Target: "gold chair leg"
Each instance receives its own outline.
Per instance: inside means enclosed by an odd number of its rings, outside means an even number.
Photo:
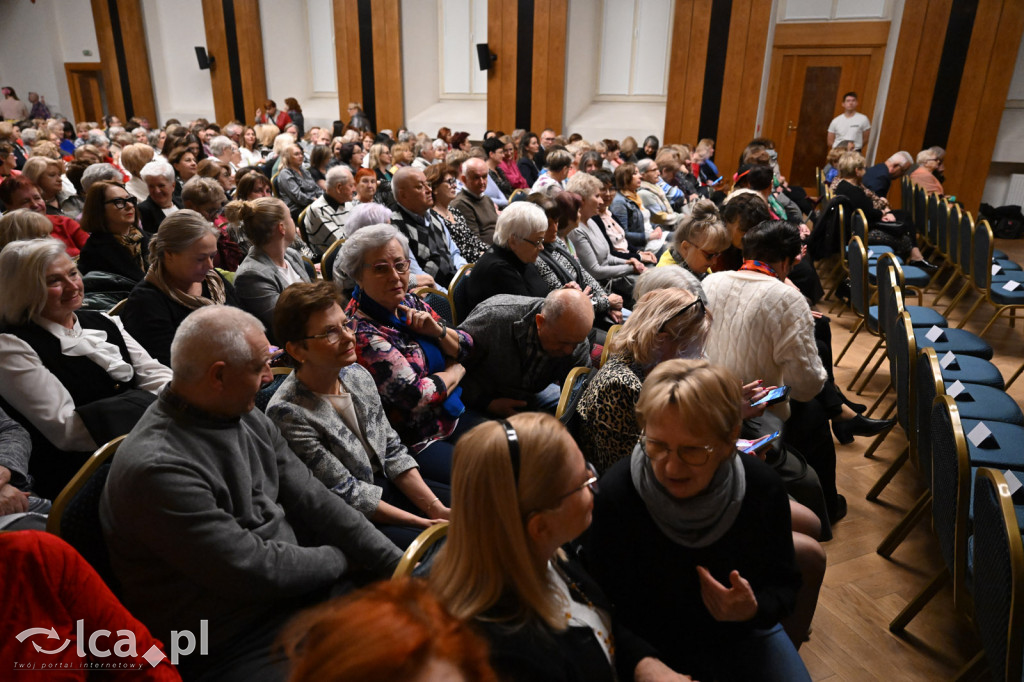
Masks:
[[[956,682],[970,682],[975,680],[986,679],[990,678],[987,676],[982,678],[982,674],[988,672],[989,668],[984,649],[978,653],[959,670],[954,680]]]
[[[947,291],[957,278],[957,274],[954,272],[939,291],[936,296],[931,305],[934,308],[942,297]]]
[[[851,335],[849,339],[838,356],[834,361],[834,366],[838,366],[840,361],[848,350],[859,333],[865,324],[864,320],[862,317],[851,331]]]
[[[883,391],[876,400],[865,413],[865,416],[871,417],[876,409],[877,409],[892,389],[891,382]]]
[[[1010,386],[1021,374],[1024,370],[1024,364],[1022,364],[1016,371],[1013,375],[1005,385],[1005,389],[1008,390]]]
[[[910,603],[890,622],[889,630],[896,634],[902,633],[911,620],[919,613],[950,580],[949,572],[944,566],[940,571]]]
[[[891,481],[903,466],[909,459],[909,444],[893,461],[878,480],[867,493],[866,498],[869,501],[875,501],[884,489]],[[886,431],[882,439],[890,433],[891,429]],[[876,447],[874,442],[871,447]],[[882,442],[876,439],[876,443]],[[866,452],[865,457],[869,456]]]
[[[947,317],[956,307],[970,289],[970,283],[968,282],[963,285],[952,301],[942,313],[943,317]]]
[[[994,313],[988,322],[979,334],[978,333],[979,338],[983,337],[989,330],[996,320],[1005,312],[1009,309],[1011,309],[1009,305],[996,308]]]
[[[986,296],[982,293],[969,310],[963,319],[959,323],[956,328],[962,329],[985,300]]]
[[[878,336],[876,343],[855,373],[846,390],[851,390],[877,351],[882,345],[884,342],[882,338]]]
[[[930,491],[925,491],[891,531],[882,539],[875,552],[888,559],[898,546],[903,542],[913,529],[930,510],[932,498]]]
[[[862,395],[867,386],[873,378],[886,358],[886,354],[882,354],[878,359],[860,387],[856,392],[857,395]]]

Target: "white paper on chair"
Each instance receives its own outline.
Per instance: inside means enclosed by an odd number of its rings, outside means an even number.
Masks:
[[[1002,267],[995,263],[992,264],[991,273],[993,275],[997,275],[1002,271]]]
[[[867,252],[867,258],[869,259],[874,258],[875,255],[873,251],[869,249]]]
[[[975,447],[980,447],[983,442],[993,434],[988,427],[983,422],[979,422],[967,435],[968,438]]]
[[[1008,492],[1011,496],[1017,492],[1020,488],[1024,486],[1015,474],[1007,469],[1003,474],[1007,484]]]
[[[946,394],[950,397],[955,399],[957,397],[965,390],[965,388],[961,381],[957,380],[946,390]]]
[[[934,343],[935,342],[942,338],[944,331],[942,328],[934,324],[931,329],[926,333],[927,340]]]
[[[956,361],[956,357],[952,351],[948,351],[940,360],[939,364],[942,369],[946,369],[952,364]]]
[[[1013,280],[1011,280],[1006,282],[1002,285],[1002,289],[1009,291],[1013,291],[1021,286],[1020,282]]]

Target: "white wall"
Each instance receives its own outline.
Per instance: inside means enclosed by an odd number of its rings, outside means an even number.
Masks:
[[[27,102],[28,91],[36,91],[44,97],[52,112],[74,119],[63,62],[99,62],[98,49],[89,0],[36,0],[35,4],[26,0],[8,0],[3,3],[3,19],[0,23],[0,84],[12,86],[22,101]]]
[[[588,141],[595,142],[604,138],[621,139],[631,135],[640,142],[648,135],[663,136],[666,107],[664,102],[610,101],[596,101],[601,60],[594,52],[603,46],[601,3],[590,0],[569,0],[564,120],[566,125],[559,132],[566,134],[579,133]],[[623,40],[630,38],[628,30],[624,30]],[[670,30],[667,40],[671,43]]]
[[[161,0],[142,0],[143,19],[149,50],[150,66],[158,121],[161,125],[172,117],[184,123],[201,117],[216,121],[210,72],[199,69],[194,50],[196,46],[207,46],[201,0],[176,0],[172,3]],[[217,69],[228,67],[217,63]]]
[[[1014,71],[1004,108],[997,139],[982,201],[995,206],[1004,205],[1011,173],[1024,173],[1024,42],[1023,40],[1016,57]]]

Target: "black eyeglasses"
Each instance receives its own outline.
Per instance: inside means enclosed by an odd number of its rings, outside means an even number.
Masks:
[[[692,447],[680,447],[673,449],[663,442],[650,439],[643,432],[638,439],[642,452],[653,462],[661,462],[674,452],[679,459],[685,463],[694,466],[702,466],[708,462],[715,447],[711,445]]]
[[[117,210],[122,210],[130,205],[134,208],[138,203],[138,199],[132,195],[127,197],[120,197],[104,201],[104,204],[113,204]]]
[[[538,240],[536,241],[525,238],[526,237],[521,237],[520,240],[535,247],[536,249],[541,250],[544,248],[544,244],[543,240]]]
[[[706,307],[703,300],[698,296],[694,301],[684,307],[663,323],[659,329],[659,333],[664,332],[667,326],[675,319],[695,307],[699,307],[700,311],[698,319],[703,319],[706,313]]]

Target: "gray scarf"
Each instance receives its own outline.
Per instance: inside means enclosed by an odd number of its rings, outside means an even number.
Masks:
[[[672,497],[655,477],[649,460],[638,443],[632,453],[630,467],[633,484],[658,528],[672,541],[687,548],[701,548],[713,544],[729,530],[738,515],[745,493],[746,481],[739,453],[735,452],[720,465],[707,488],[694,497],[682,500]]]

